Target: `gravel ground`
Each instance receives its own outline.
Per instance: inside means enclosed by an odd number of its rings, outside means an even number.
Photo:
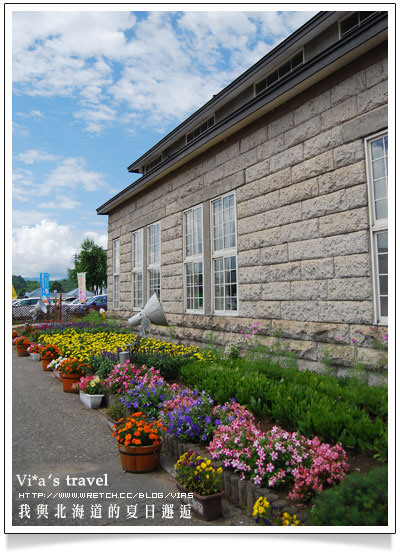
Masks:
[[[145,474],[130,474],[122,471],[118,452],[103,410],[88,409],[81,402],[77,394],[63,392],[61,383],[49,372],[43,372],[41,362],[32,361],[29,357],[18,357],[13,348],[13,441],[13,483],[12,526],[109,526],[128,527],[143,526],[188,527],[211,526],[252,526],[252,521],[243,510],[223,499],[223,517],[210,523],[195,518],[187,507],[189,500],[178,499],[174,482],[171,476],[171,462],[163,456],[161,466],[157,471]],[[187,518],[180,517],[183,510],[188,511]],[[166,517],[167,505],[170,515]]]

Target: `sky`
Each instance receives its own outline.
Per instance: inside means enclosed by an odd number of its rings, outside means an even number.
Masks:
[[[12,89],[12,273],[27,278],[38,277],[41,272],[48,272],[51,280],[65,278],[84,239],[90,238],[106,249],[108,216],[98,216],[95,209],[141,176],[127,172],[127,167],[191,114],[314,15],[315,11],[264,11],[259,6],[271,8],[271,4],[255,4],[256,11],[246,11],[246,5],[232,4],[228,12],[225,5],[215,5],[207,12],[201,4],[181,5],[188,11],[118,11],[116,5],[69,5],[49,4],[10,5],[12,24],[12,71],[9,85]]]

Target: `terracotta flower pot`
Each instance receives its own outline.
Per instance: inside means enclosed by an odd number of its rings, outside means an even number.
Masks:
[[[79,383],[81,375],[80,373],[78,374],[69,374],[61,373],[61,379],[64,393],[65,392],[78,393],[79,391],[78,389],[74,389],[73,386],[74,384]]]
[[[29,356],[29,354],[27,351],[27,346],[20,345],[22,346],[16,345],[17,353],[18,356],[21,357]]]
[[[156,445],[142,446],[126,446],[117,442],[122,467],[124,471],[138,473],[145,473],[157,469],[159,462],[162,444],[162,441]]]
[[[193,512],[193,514],[206,521],[214,520],[220,517],[222,510],[221,505],[224,492],[222,491],[218,493],[204,496],[191,492],[184,487],[176,480],[175,480],[178,490],[182,493],[191,494],[193,498],[187,498],[186,502],[190,505]]]
[[[41,358],[42,366],[43,371],[51,371],[51,368],[48,367],[53,358]]]

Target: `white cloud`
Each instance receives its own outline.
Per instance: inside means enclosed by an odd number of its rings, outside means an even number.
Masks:
[[[80,202],[73,199],[74,192],[92,192],[103,188],[107,190],[108,186],[102,173],[87,169],[86,160],[82,157],[70,157],[62,160],[56,166],[43,176],[38,171],[35,173],[25,168],[18,167],[13,170],[13,198],[20,201],[37,203],[37,198],[52,196],[46,203],[42,202],[40,207],[64,209],[72,209],[79,206]],[[57,161],[61,157],[42,151],[32,149],[18,155],[15,160],[31,165],[35,162],[46,161]]]
[[[67,268],[72,266],[72,258],[79,248],[79,242],[74,231],[67,225],[61,225],[49,220],[43,219],[40,223],[32,226],[28,225],[18,227],[13,230],[12,241],[13,265],[13,274],[24,276],[36,276],[41,272],[50,272],[50,274],[59,274],[65,273]]]
[[[33,149],[24,152],[15,157],[15,160],[20,161],[26,164],[33,164],[42,161],[48,161],[55,160],[59,158],[55,155],[50,154],[44,151]]]
[[[107,234],[102,234],[98,232],[77,230],[68,225],[63,225],[48,219],[43,219],[37,224],[31,223],[14,227],[12,237],[12,250],[13,258],[12,273],[23,276],[36,276],[41,272],[49,272],[51,276],[66,276],[67,270],[73,266],[72,256],[80,251],[82,242],[86,238],[90,238],[106,249],[107,243]]]
[[[22,137],[28,137],[29,135],[29,130],[23,125],[13,121],[12,124],[12,133],[16,135],[18,135]]]
[[[140,114],[136,121],[143,128],[159,123],[162,127],[185,117],[200,106],[283,39],[313,15],[313,12],[243,12],[238,11],[150,12],[139,18],[128,12],[14,12],[13,80],[17,91],[32,95],[73,97],[78,105],[73,117],[84,122],[85,130],[98,135],[117,121],[127,122],[127,114],[134,116]]]
[[[12,214],[13,227],[18,228],[24,225],[28,226],[33,225],[39,222],[47,217],[47,212],[41,212],[36,210],[26,211],[17,210],[15,209]]]
[[[38,205],[39,208],[51,209],[55,209],[72,210],[77,208],[82,205],[80,202],[73,199],[69,197],[61,195],[57,195],[55,199],[40,203]]]
[[[37,110],[32,110],[28,113],[26,113],[16,112],[16,115],[22,118],[38,118],[40,119],[45,118],[41,111]]]
[[[71,157],[63,160],[62,163],[52,170],[40,187],[40,195],[48,195],[49,193],[58,189],[82,189],[86,191],[94,191],[105,186],[104,176],[100,172],[86,170],[86,161],[80,157]]]
[[[101,234],[97,232],[93,231],[86,231],[84,234],[84,238],[88,238],[92,240],[98,245],[105,249],[107,249],[108,234]]]
[[[83,109],[73,114],[78,119],[82,119],[86,124],[86,130],[90,132],[97,134],[101,133],[106,126],[111,123],[115,121],[116,117],[116,111],[113,109],[103,104],[104,105],[95,105],[91,107]]]

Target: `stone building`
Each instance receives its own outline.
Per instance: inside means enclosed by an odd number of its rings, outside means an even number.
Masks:
[[[383,368],[384,354],[381,350],[387,337],[388,295],[387,277],[388,255],[387,185],[388,110],[387,101],[388,12],[320,12],[199,109],[130,166],[128,170],[142,176],[96,210],[109,216],[108,267],[109,314],[126,319],[142,308],[153,291],[158,294],[170,324],[174,325],[177,339],[187,343],[204,344],[207,332],[212,331],[220,344],[243,336],[241,332],[256,322],[264,329],[259,338],[266,346],[276,342],[276,334],[297,357],[301,368],[325,370],[326,357],[342,371],[357,359],[371,369]],[[166,330],[153,328],[152,335],[162,336]]]

